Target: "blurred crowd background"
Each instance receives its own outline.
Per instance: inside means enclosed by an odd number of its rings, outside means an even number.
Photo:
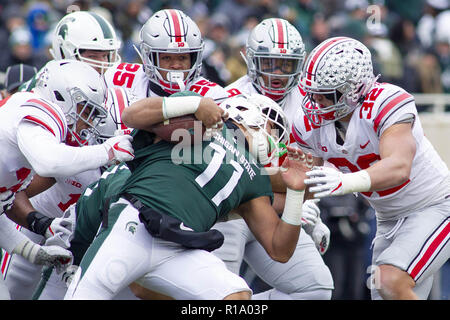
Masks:
[[[166,0],[55,0],[51,1],[35,0],[0,0],[0,72],[4,73],[9,65],[24,63],[40,67],[51,58],[48,52],[53,27],[72,5],[76,5],[82,10],[92,10],[104,16],[114,25],[122,42],[121,57],[125,62],[141,62],[132,45],[138,44],[139,31],[143,23],[156,11],[165,8],[181,9],[198,23],[206,42],[204,57],[204,73],[207,78],[225,86],[246,73],[246,67],[239,53],[244,49],[249,30],[264,18],[277,16],[288,20],[300,31],[308,51],[325,39],[338,35],[346,35],[363,41],[373,52],[376,73],[381,73],[382,80],[396,84],[413,93],[450,93],[450,13],[448,0],[289,0],[285,1],[271,0],[180,0],[176,1]]]
[[[203,57],[203,73],[206,78],[225,86],[246,73],[246,66],[239,52],[245,50],[246,40],[251,29],[266,17],[280,17],[289,21],[300,31],[308,52],[325,39],[335,36],[349,36],[360,40],[372,50],[375,74],[381,74],[380,80],[399,85],[411,93],[429,93],[433,94],[450,93],[450,13],[449,0],[304,0],[214,0],[210,1],[200,0],[82,0],[78,1],[64,0],[43,1],[39,0],[0,0],[0,81],[2,85],[8,65],[22,63],[41,68],[51,57],[47,49],[51,46],[52,30],[61,17],[76,5],[82,10],[92,10],[109,20],[113,24],[122,43],[121,53],[122,61],[142,63],[134,48],[138,44],[140,28],[155,11],[167,8],[181,9],[198,23],[205,41],[205,49]],[[358,198],[349,195],[321,201],[322,218],[331,230],[331,246],[323,258],[331,270],[335,281],[334,299],[371,299],[366,283],[370,273],[370,245],[374,236],[375,224],[374,211]],[[430,299],[450,299],[450,263],[448,261],[437,280]],[[251,281],[254,291],[264,290],[266,285],[245,271],[245,264],[242,270]]]

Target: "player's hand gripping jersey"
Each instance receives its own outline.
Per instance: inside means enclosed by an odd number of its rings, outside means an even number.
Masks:
[[[301,109],[297,113],[292,130],[292,133],[300,147],[331,163],[344,173],[354,172],[368,168],[380,159],[379,148],[380,137],[386,129],[405,118],[409,113],[415,117],[412,133],[416,141],[416,153],[413,161],[410,178],[402,184],[389,189],[372,192],[363,192],[362,194],[370,203],[376,211],[379,218],[384,219],[390,219],[406,215],[409,211],[429,205],[445,196],[446,188],[441,187],[449,184],[447,167],[423,133],[413,96],[397,86],[385,83],[376,83],[366,97],[364,102],[360,108],[356,109],[352,116],[348,126],[344,144],[340,145],[336,141],[337,132],[334,124],[325,125],[320,127],[314,126],[307,118]]]

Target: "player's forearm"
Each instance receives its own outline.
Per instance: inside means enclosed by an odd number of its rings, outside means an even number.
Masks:
[[[282,193],[274,192],[274,199],[272,205],[272,206],[277,213],[277,214],[281,214],[283,212],[285,203],[286,195],[286,193]]]
[[[152,125],[162,122],[164,119],[162,109],[163,97],[152,97],[150,98],[145,98],[135,102],[127,108],[125,108],[121,116],[122,121],[126,126],[137,129],[146,130],[151,130]]]
[[[408,180],[410,175],[411,169],[411,162],[404,158],[400,157],[388,157],[376,163],[367,169],[366,170],[370,177],[371,182],[371,186],[369,191],[374,191],[388,189],[400,185]]]
[[[20,124],[17,132],[19,148],[33,168],[36,173],[43,177],[48,177],[71,176],[77,173],[97,168],[107,164],[109,158],[106,149],[101,145],[97,145],[82,147],[71,147],[59,142],[46,130],[38,126],[31,124]]]
[[[26,218],[29,212],[35,211],[25,191],[22,191],[15,194],[14,204],[12,208],[5,213],[11,220],[20,225],[28,228],[28,226]]]
[[[304,191],[300,191],[292,190],[288,188],[286,193],[283,213],[281,219],[276,227],[272,242],[273,251],[271,255],[274,260],[281,262],[287,262],[295,250],[300,230],[302,213],[302,207]]]
[[[301,228],[300,225],[293,225],[280,220],[275,232],[273,239],[272,246],[273,250],[270,254],[271,258],[276,261],[283,263],[287,262],[293,254],[295,250],[298,241],[299,233]]]
[[[5,215],[3,213],[0,217],[0,247],[4,249],[9,253],[13,253],[14,248],[15,248],[21,243],[29,239],[23,234],[15,228],[15,224]]]
[[[413,160],[416,152],[416,142],[412,134],[411,124],[407,123],[392,125],[382,135],[380,139],[379,148],[380,156],[381,160],[370,166],[367,170],[370,176],[371,182],[371,186],[370,191],[382,190],[394,187],[400,185],[409,179]]]

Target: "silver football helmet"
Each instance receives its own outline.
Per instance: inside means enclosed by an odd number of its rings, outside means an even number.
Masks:
[[[62,110],[65,115],[68,127],[69,133],[66,140],[66,144],[77,146],[92,143],[98,135],[98,131],[96,128],[101,120],[105,118],[107,114],[105,105],[107,97],[107,91],[104,79],[97,71],[85,63],[75,60],[52,60],[45,65],[37,80],[34,90],[40,96],[58,105]],[[77,132],[76,126],[79,119],[88,125],[88,129],[84,129]]]
[[[243,126],[252,137],[252,142],[249,148],[250,153],[263,165],[270,163],[275,157],[281,156],[288,142],[289,136],[289,132],[288,121],[284,112],[280,106],[273,100],[261,94],[253,94],[249,95],[239,95],[228,98],[221,103],[220,107],[227,111],[230,119]]]
[[[301,84],[306,93],[302,106],[303,110],[310,121],[317,126],[326,125],[344,117],[349,114],[362,104],[365,97],[377,79],[374,75],[371,58],[371,54],[368,48],[360,42],[351,38],[345,37],[335,37],[324,41],[315,48],[310,54],[304,66],[301,79]],[[326,107],[314,101],[314,94],[321,94],[333,101],[333,105]]]
[[[247,42],[245,59],[247,66],[247,72],[256,87],[265,95],[277,101],[285,97],[298,83],[305,55],[305,46],[301,36],[297,29],[284,19],[274,18],[264,20],[255,27],[250,33]],[[287,79],[286,85],[279,79]],[[278,68],[281,72],[277,73]],[[263,76],[267,79],[265,82]]]
[[[108,21],[99,15],[95,13],[87,11],[78,11],[65,15],[59,22],[55,28],[52,40],[52,46],[50,52],[54,59],[58,60],[65,59],[70,59],[79,60],[87,63],[94,67],[102,70],[103,72],[114,64],[120,62],[121,58],[118,52],[121,44],[116,35],[114,29]],[[109,52],[109,61],[99,61],[81,56],[82,50],[97,50]]]
[[[181,11],[173,9],[165,9],[157,12],[142,26],[140,33],[140,49],[139,53],[143,62],[145,72],[149,80],[161,87],[164,90],[172,94],[179,91],[183,91],[184,87],[188,87],[194,80],[200,76],[204,43],[199,29],[195,22]],[[159,53],[189,53],[191,58],[191,65],[189,69],[185,70],[171,70],[160,68]],[[161,71],[168,72],[166,80],[161,74]]]
[[[96,141],[100,144],[104,142],[108,139],[114,136],[117,131],[119,131],[123,134],[130,134],[133,129],[128,127],[123,123],[121,119],[121,115],[124,109],[128,107],[133,101],[136,101],[135,97],[130,97],[132,93],[120,87],[114,88],[108,88],[107,112],[107,116],[101,120],[97,127],[99,133]]]

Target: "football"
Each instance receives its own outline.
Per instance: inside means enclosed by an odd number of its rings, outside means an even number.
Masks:
[[[168,142],[176,144],[181,143],[185,145],[189,145],[194,144],[201,143],[205,129],[201,122],[192,114],[187,115],[171,118],[165,121],[155,125],[152,129],[153,133],[154,133],[162,139]]]

